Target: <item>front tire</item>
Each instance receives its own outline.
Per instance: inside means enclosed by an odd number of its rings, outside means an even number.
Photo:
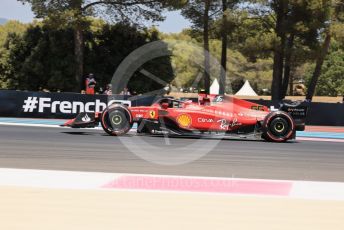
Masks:
[[[277,142],[285,142],[288,140],[293,138],[295,131],[295,123],[293,119],[289,114],[282,111],[276,111],[278,112],[273,112],[267,115],[268,116],[264,119],[263,126],[263,133],[262,137],[268,141]]]
[[[132,125],[133,125],[131,112],[124,106],[120,105],[115,105],[110,107],[103,111],[101,119],[101,124],[104,131],[110,135],[114,136],[118,136],[126,134],[131,129]]]

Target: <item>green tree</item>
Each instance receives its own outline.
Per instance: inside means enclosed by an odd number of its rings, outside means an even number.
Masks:
[[[62,90],[63,91],[73,91],[75,84],[73,58],[74,60],[73,45],[73,28],[68,28],[54,29],[48,24],[31,25],[23,35],[13,34],[9,34],[3,48],[7,55],[3,66],[2,62],[3,58],[0,59],[0,76],[4,76],[1,80],[6,83],[6,86],[13,89],[30,90],[34,91],[44,89],[52,91]],[[155,41],[159,39],[159,33],[155,30],[141,29],[133,25],[126,23],[120,23],[112,25],[99,20],[90,20],[90,27],[92,31],[84,33],[85,43],[85,69],[86,71],[95,73],[99,86],[103,87],[110,82],[114,72],[124,58],[137,48],[149,42]],[[143,75],[139,70],[144,69],[150,72],[164,81],[168,83],[172,80],[173,76],[170,57],[162,57],[144,64],[141,69],[137,70],[129,82],[130,89],[139,93],[156,90],[164,87]]]
[[[27,24],[21,23],[18,21],[16,21],[11,20],[4,23],[6,24],[0,25],[0,47],[3,46],[6,41],[8,35],[14,33],[19,34],[17,35],[23,34],[26,30],[28,26]]]
[[[104,86],[110,82],[115,71],[125,57],[129,55],[131,52],[147,43],[160,40],[159,33],[154,29],[140,29],[136,26],[125,23],[118,23],[114,25],[108,24],[103,25],[100,30],[92,35],[87,43],[85,63],[85,70],[94,73],[100,86]],[[166,56],[151,60],[139,68],[130,79],[128,83],[129,89],[138,93],[143,93],[160,89],[165,87],[146,76],[141,72],[148,72],[152,74],[167,83],[171,82],[174,76],[173,74],[170,57]]]
[[[10,44],[6,44],[7,40],[11,37],[17,37],[22,35],[26,30],[28,26],[27,24],[24,24],[17,21],[8,21],[4,24],[0,26],[0,88],[8,88],[8,80],[7,76],[11,73],[11,69],[12,67],[9,63],[9,58],[10,54],[9,49],[4,46],[11,46]]]
[[[193,23],[193,28],[199,31],[200,29],[202,32],[203,41],[204,55],[204,87],[206,92],[209,93],[210,83],[210,66],[209,33],[210,25],[218,15],[221,11],[219,9],[219,2],[216,0],[190,0],[186,6],[182,10],[182,14],[187,18]]]
[[[323,63],[320,77],[319,77],[315,93],[315,95],[322,96],[335,96],[344,95],[344,50],[337,45],[338,44],[333,44],[329,53]],[[313,74],[312,73],[312,69],[314,69],[314,65],[312,65],[309,72],[306,77],[308,88],[311,82]]]
[[[73,28],[74,40],[75,77],[76,86],[74,91],[80,91],[82,84],[82,78],[84,70],[84,33],[89,30],[89,16],[101,16],[106,15],[110,18],[116,21],[126,21],[132,23],[138,23],[143,21],[141,20],[151,20],[155,21],[164,19],[161,15],[162,10],[166,7],[180,7],[185,1],[171,0],[114,0],[100,1],[78,0],[17,0],[22,2],[31,4],[32,9],[37,18],[47,18],[54,28],[67,25]]]
[[[37,25],[33,25],[21,36],[15,35],[8,38],[5,46],[9,53],[9,60],[8,62],[11,67],[11,71],[7,74],[6,79],[8,83],[8,87],[14,89],[27,90],[31,90],[35,91],[43,89],[72,91],[74,87],[75,83],[73,76],[73,61],[74,57],[72,52],[73,48],[73,37],[71,29],[57,30],[52,30],[48,27]]]
[[[249,61],[254,62],[260,58],[268,58],[272,57],[273,44],[275,37],[273,31],[269,30],[267,24],[266,26],[266,21],[269,21],[269,24],[273,23],[272,18],[266,16],[261,18],[258,18],[251,14],[246,10],[239,7],[235,7],[230,10],[227,10],[226,24],[225,24],[227,33],[228,41],[228,46],[229,48],[237,50],[247,57]],[[214,39],[222,39],[222,29],[223,25],[222,20],[217,20],[215,23],[213,32],[210,36]]]
[[[329,6],[328,1],[320,0],[299,1],[299,0],[254,0],[250,1],[246,1],[252,4],[249,8],[251,13],[257,16],[259,20],[266,18],[272,18],[273,23],[271,25],[271,21],[266,21],[267,29],[273,30],[275,37],[273,45],[274,60],[273,69],[273,77],[271,86],[272,100],[278,100],[284,98],[288,87],[290,72],[292,68],[291,64],[297,62],[292,62],[292,58],[295,56],[293,53],[296,41],[309,45],[319,37],[319,31],[325,27],[329,14]]]
[[[323,64],[330,47],[333,34],[333,27],[336,27],[337,24],[342,24],[344,20],[344,1],[342,0],[331,0],[327,2],[330,4],[331,8],[329,19],[327,26],[324,31],[324,35],[325,37],[322,45],[317,56],[315,68],[311,79],[309,85],[307,92],[306,98],[311,101],[315,92],[316,87],[318,82],[318,80],[321,74]]]
[[[235,93],[243,79],[249,80],[252,85],[257,85],[257,92],[267,88],[271,85],[272,66],[272,58],[256,58],[252,62],[249,57],[242,54],[237,48],[237,43],[233,43],[231,39],[229,39],[229,44],[233,48],[227,48],[227,53],[232,54],[228,56],[226,66],[227,66],[226,93]],[[183,41],[174,46],[172,50],[173,55],[171,57],[172,64],[175,75],[175,79],[172,83],[179,88],[197,87],[193,83],[199,76],[199,72],[203,73],[202,65],[198,65],[204,61],[203,55],[199,55],[195,46],[202,46],[202,41],[198,41],[198,35],[195,37],[190,37],[195,34],[189,32],[191,31],[187,30],[177,34],[165,34],[162,36],[163,40],[172,40]],[[215,59],[220,60],[222,51],[222,43],[220,39],[221,35],[219,32],[218,39],[210,39],[209,45],[211,54]],[[220,74],[220,69],[218,64],[214,65],[211,65],[211,81],[218,77]],[[191,47],[188,43],[194,44]]]
[[[232,19],[230,14],[234,7],[241,2],[239,1],[241,0],[221,0],[222,4],[222,9],[221,30],[221,39],[222,43],[221,54],[221,64],[220,79],[219,83],[220,87],[219,92],[220,94],[224,94],[226,91],[227,66],[227,58],[228,38],[228,34],[234,30],[238,25],[236,22],[238,22],[237,16],[234,20],[229,20],[227,19]]]
[[[199,54],[199,50],[197,48],[203,45],[195,39],[191,37],[188,30],[186,30],[177,34],[163,34],[161,39],[167,43],[172,43],[177,41],[171,50],[172,53],[171,60],[175,77],[172,83],[172,85],[178,88],[198,87],[199,82],[197,81],[200,73],[204,72],[203,65],[199,64],[204,62],[203,53]]]

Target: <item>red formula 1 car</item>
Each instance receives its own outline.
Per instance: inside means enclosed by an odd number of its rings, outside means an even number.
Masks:
[[[139,133],[200,136],[207,135],[219,135],[244,138],[253,137],[275,142],[283,142],[295,138],[296,130],[304,130],[307,107],[300,104],[281,104],[280,108],[272,112],[268,107],[229,96],[222,96],[200,95],[198,104],[191,101],[184,101],[168,98],[163,98],[158,100],[150,106],[129,107],[119,104],[112,104],[101,113],[81,113],[74,119],[67,122],[64,126],[79,128],[93,127],[97,126],[100,122],[105,132],[110,135],[117,136],[125,134],[131,129],[134,123],[138,123],[137,132]]]

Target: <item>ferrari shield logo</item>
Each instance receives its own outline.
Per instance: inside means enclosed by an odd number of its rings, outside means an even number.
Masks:
[[[149,111],[149,114],[150,118],[154,118],[155,116],[155,112],[156,111],[153,110]]]

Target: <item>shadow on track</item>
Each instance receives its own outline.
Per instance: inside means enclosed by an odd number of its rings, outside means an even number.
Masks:
[[[93,135],[96,133],[87,132],[83,132],[77,131],[79,132],[60,132],[62,133],[72,135]]]
[[[258,142],[270,144],[291,144],[300,143],[299,141],[293,140],[282,143],[277,143],[269,142],[265,140],[261,139],[239,137],[229,136],[222,137],[212,136],[208,136],[194,135],[195,136],[187,135],[169,135],[168,138],[175,139],[184,139],[197,140],[201,139],[210,140],[233,141],[236,142],[240,141],[249,142]],[[67,132],[60,132],[62,133],[70,135],[90,136],[94,136],[99,135],[103,137],[112,138],[116,138],[116,136],[111,136],[105,133],[88,132],[76,131],[76,132],[71,131]],[[165,138],[165,136],[161,134],[145,134],[130,133],[120,136],[123,137],[131,137],[136,136],[148,138]]]

